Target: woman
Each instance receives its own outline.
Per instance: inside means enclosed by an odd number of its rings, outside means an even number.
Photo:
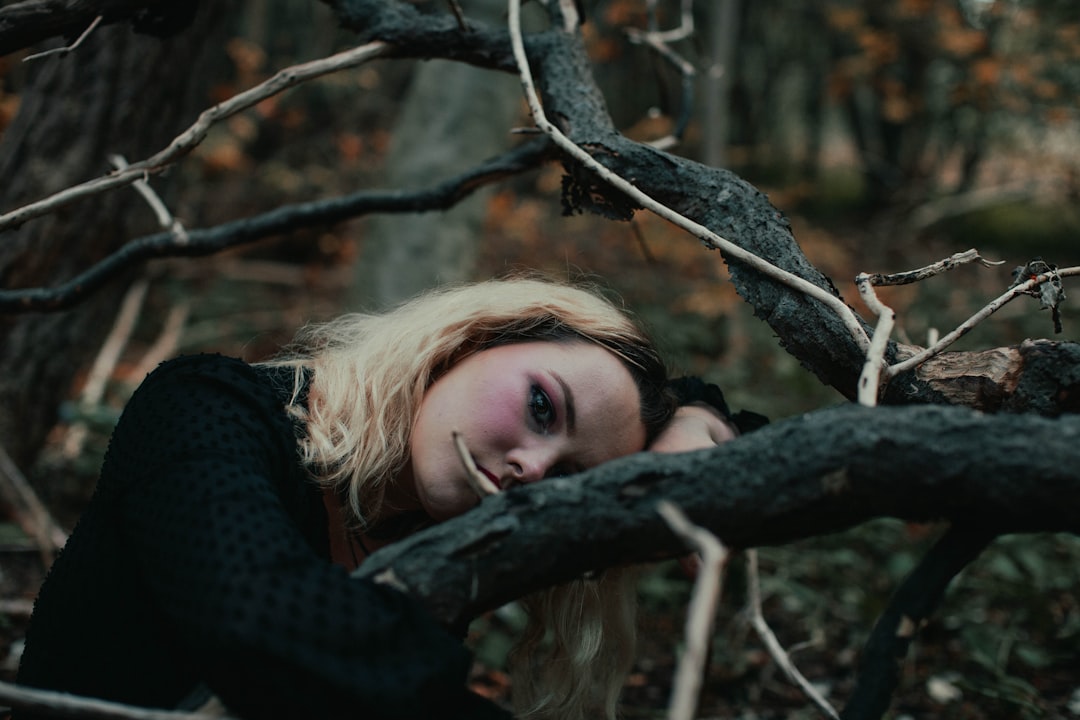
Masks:
[[[715,444],[731,436],[724,407],[674,406],[661,360],[642,332],[609,302],[583,290],[530,279],[487,282],[427,295],[382,316],[350,316],[303,333],[289,356],[257,367],[218,356],[186,357],[165,364],[147,378],[130,400],[113,436],[94,497],[43,585],[27,637],[18,682],[150,707],[191,707],[206,686],[236,715],[255,718],[467,718],[505,717],[504,712],[464,689],[469,659],[459,640],[434,623],[417,602],[388,586],[350,578],[347,573],[378,547],[476,505],[450,435],[459,431],[481,471],[502,488],[576,471],[646,448],[675,451]],[[532,687],[523,701],[537,713],[584,713],[590,695],[578,691],[571,701]]]

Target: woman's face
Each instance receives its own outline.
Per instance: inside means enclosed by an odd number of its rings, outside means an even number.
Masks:
[[[554,342],[539,341],[501,346],[478,352],[455,365],[426,391],[411,437],[409,463],[402,475],[403,490],[414,492],[422,508],[435,520],[444,520],[464,512],[478,502],[453,443],[452,431],[460,433],[479,469],[502,489],[552,476],[577,472],[614,458],[643,450],[647,431],[640,420],[639,394],[631,375],[618,358],[602,347],[582,341]]]

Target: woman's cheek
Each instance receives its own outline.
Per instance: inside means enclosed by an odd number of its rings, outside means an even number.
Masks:
[[[494,397],[489,397],[487,402],[481,403],[475,411],[474,424],[478,437],[492,445],[492,449],[505,450],[503,446],[509,444],[523,423],[523,402],[514,401],[505,394]]]

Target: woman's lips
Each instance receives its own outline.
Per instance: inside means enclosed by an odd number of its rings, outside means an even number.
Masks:
[[[486,476],[490,479],[495,486],[501,488],[499,489],[504,489],[502,484],[498,477],[482,466],[478,465],[477,464],[477,468]]]

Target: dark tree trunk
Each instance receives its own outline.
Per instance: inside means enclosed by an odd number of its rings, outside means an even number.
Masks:
[[[98,27],[74,52],[32,60],[33,74],[22,93],[19,113],[0,141],[0,209],[9,210],[110,170],[108,156],[115,153],[134,161],[161,149],[209,104],[210,68],[220,67],[226,30],[225,16],[232,3],[205,3],[189,29],[167,40],[135,34],[127,24]],[[0,417],[0,438],[16,463],[25,469],[33,461],[80,369],[95,354],[110,325],[124,286],[121,282],[65,314],[0,315],[0,405],[11,410]],[[0,234],[0,288],[53,284],[77,273],[121,245],[124,240],[153,229],[156,220],[146,203],[131,189],[94,197]]]

